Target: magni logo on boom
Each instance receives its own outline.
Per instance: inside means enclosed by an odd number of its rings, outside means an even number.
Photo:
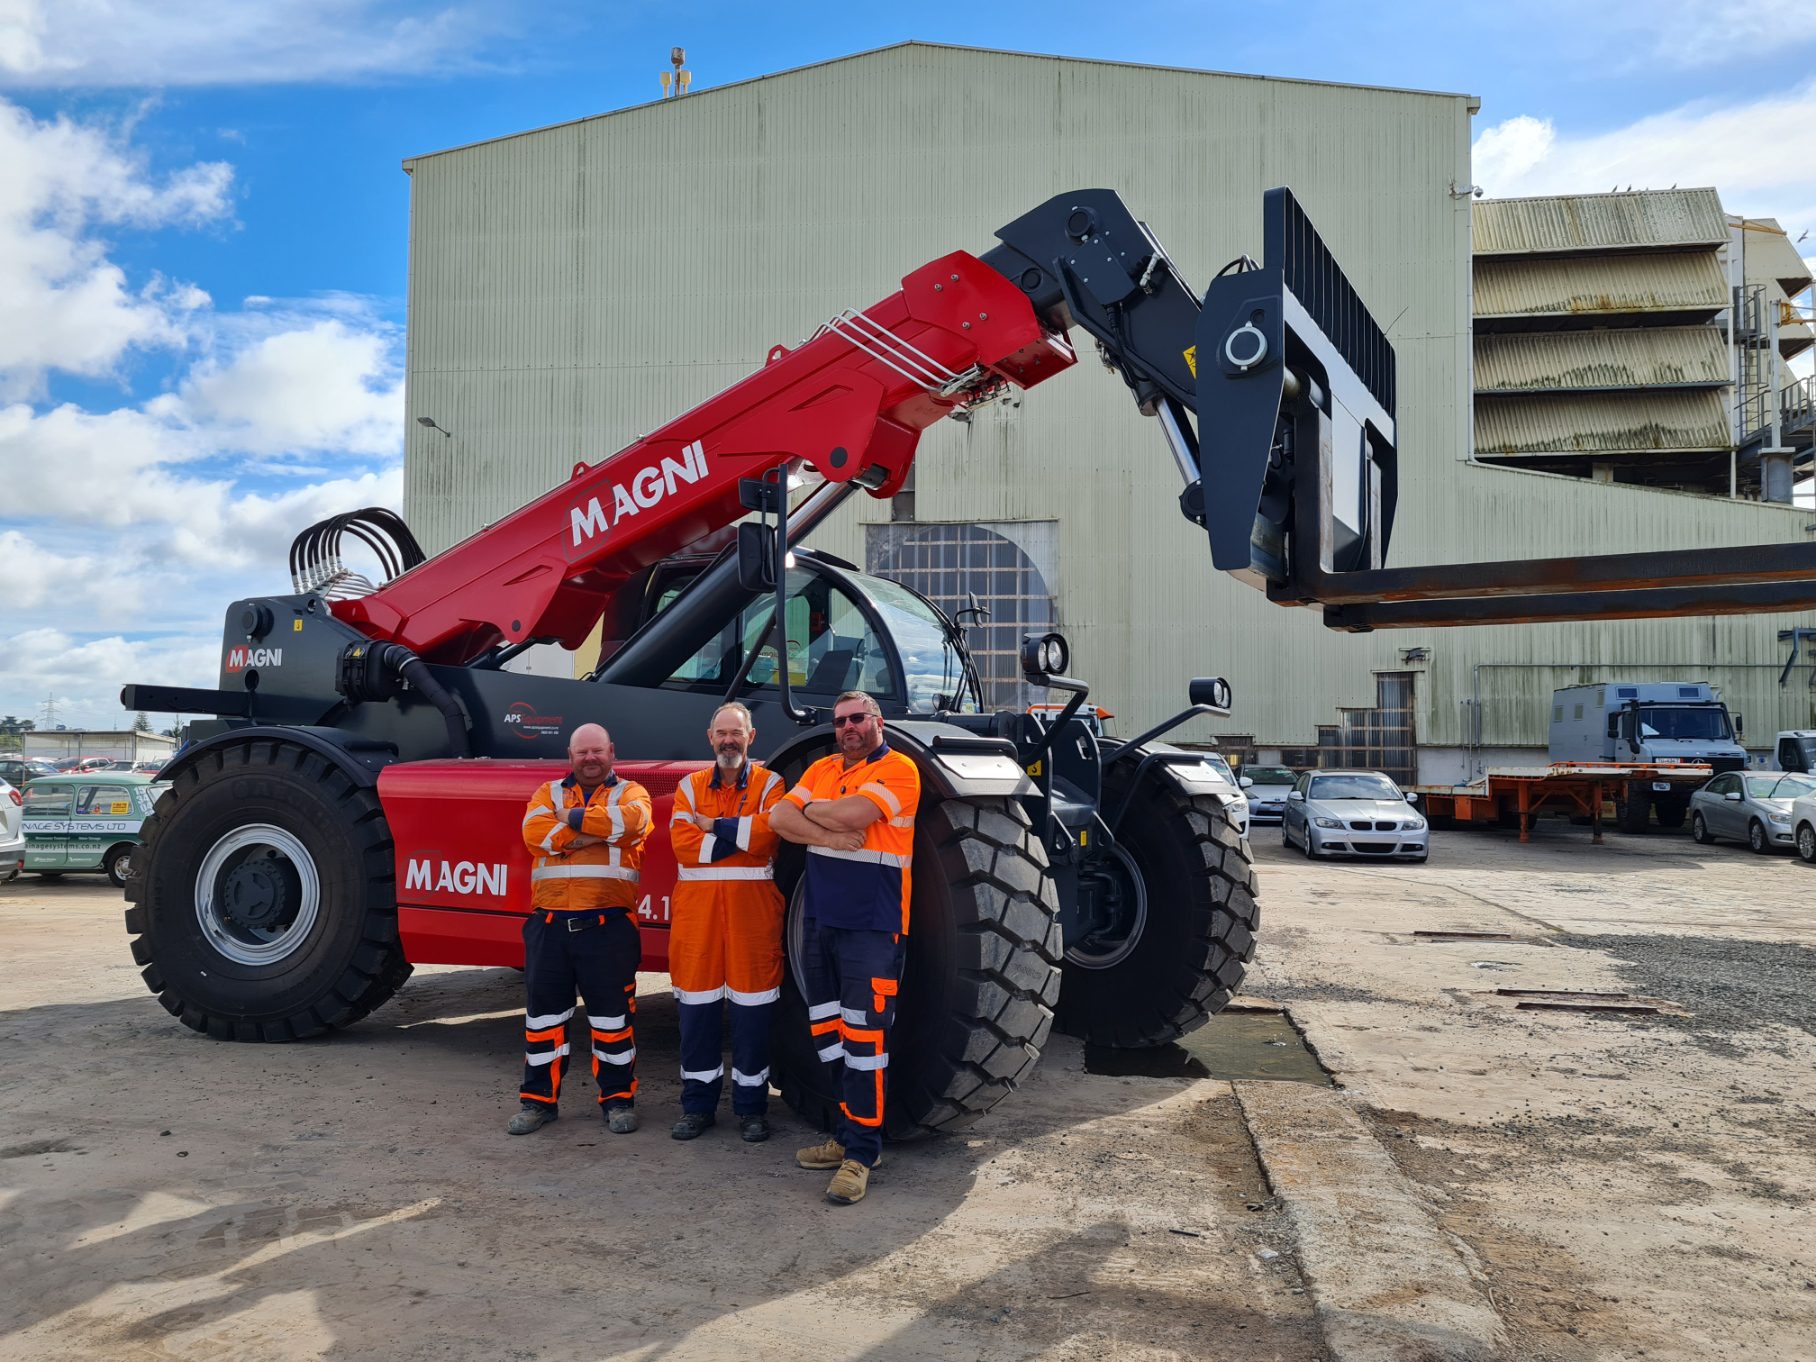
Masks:
[[[625,483],[613,484],[610,495],[612,509],[609,517],[599,497],[591,497],[585,505],[570,508],[572,547],[578,547],[585,541],[605,533],[611,525],[655,507],[667,496],[673,495],[679,483],[695,484],[708,475],[702,442],[695,441],[683,448],[679,458],[662,457],[659,465],[645,467]]]

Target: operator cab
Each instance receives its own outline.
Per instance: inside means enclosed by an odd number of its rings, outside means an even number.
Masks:
[[[738,588],[723,561],[670,562],[651,584],[644,627],[600,668],[598,679],[617,681],[632,667],[666,690],[760,701],[779,697],[779,672],[785,665],[790,692],[810,706],[829,707],[841,692],[856,689],[872,694],[885,714],[897,717],[979,713],[981,688],[959,628],[929,600],[901,584],[861,572],[833,556],[796,549],[788,576],[784,643],[779,650],[773,635],[774,596]]]

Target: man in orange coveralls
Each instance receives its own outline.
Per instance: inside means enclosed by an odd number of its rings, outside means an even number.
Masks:
[[[652,826],[651,799],[644,787],[613,773],[614,747],[604,727],[585,723],[574,730],[569,743],[570,771],[564,778],[543,784],[529,801],[521,829],[532,858],[532,908],[525,922],[526,1050],[519,1111],[508,1124],[511,1135],[529,1134],[555,1119],[564,1062],[570,1050],[566,1032],[578,990],[586,1006],[593,1072],[608,1129],[617,1135],[635,1131],[635,976],[642,952],[633,916],[644,846]]]
[[[693,1140],[714,1124],[724,1076],[721,1042],[723,1011],[730,1007],[732,1109],[744,1141],[768,1140],[769,1031],[782,977],[783,900],[774,883],[771,863],[778,839],[769,827],[769,811],[784,792],[781,777],[748,759],[755,732],[748,709],[733,701],[715,711],[707,731],[715,765],[690,776],[676,787],[670,829],[677,870],[671,913],[670,970],[679,1012],[683,1115],[670,1131],[674,1140]]]

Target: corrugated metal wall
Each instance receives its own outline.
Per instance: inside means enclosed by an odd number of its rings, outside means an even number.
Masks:
[[[1586,261],[1571,259],[1477,259],[1474,266],[1475,316],[1482,318],[1517,317],[1589,317],[1603,315],[1693,312],[1711,315],[1727,306],[1727,282],[1716,254],[1704,251],[1696,253],[1638,253]]]
[[[1721,245],[1729,239],[1726,220],[1715,188],[1645,192],[1483,200],[1474,209],[1474,251],[1479,256],[1590,252],[1608,248],[1623,249]]]
[[[910,45],[414,161],[408,406],[457,434],[408,427],[406,507],[425,544],[440,548],[756,367],[771,341],[795,342],[834,312],[890,293],[904,272],[951,248],[987,249],[994,228],[1064,188],[1103,184],[1121,191],[1198,286],[1240,251],[1259,255],[1259,196],[1275,183],[1292,185],[1396,345],[1400,361],[1401,513],[1393,560],[1422,562],[1769,538],[1801,529],[1773,512],[1470,466],[1469,207],[1450,187],[1469,183],[1469,101],[1461,98]],[[1374,703],[1373,669],[1397,667],[1400,647],[1427,646],[1420,739],[1456,742],[1475,661],[1580,656],[1619,637],[1641,653],[1690,650],[1697,624],[1341,636],[1210,571],[1203,537],[1176,514],[1177,477],[1154,424],[1136,414],[1121,383],[1086,360],[1077,373],[927,434],[917,470],[920,520],[1059,520],[1059,622],[1102,700],[1136,726],[1183,704],[1185,677],[1219,671],[1233,680],[1239,709],[1225,730],[1307,745],[1338,706]],[[888,507],[867,501],[814,542],[862,562],[862,520],[885,520]],[[1733,625],[1735,639],[1771,626]]]
[[[1720,330],[1706,326],[1623,330],[1594,330],[1554,333],[1477,334],[1474,340],[1475,386],[1478,393],[1504,393],[1607,390],[1653,387],[1719,386],[1729,381],[1728,350]]]

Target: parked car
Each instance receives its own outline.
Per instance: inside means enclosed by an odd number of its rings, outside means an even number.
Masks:
[[[1745,842],[1757,853],[1794,846],[1795,842],[1792,804],[1799,798],[1816,793],[1816,779],[1804,774],[1767,772],[1728,772],[1717,775],[1692,794],[1690,805],[1692,838],[1704,846],[1724,838]]]
[[[1239,772],[1251,782],[1246,790],[1252,821],[1257,824],[1282,822],[1284,816],[1287,796],[1298,780],[1299,772],[1285,766],[1264,766],[1245,764]]]
[[[8,756],[0,758],[0,779],[21,790],[29,780],[56,773],[56,768],[50,763],[40,759]]]
[[[1301,773],[1288,797],[1282,825],[1283,845],[1298,845],[1309,858],[1340,854],[1424,863],[1429,855],[1428,823],[1408,806],[1417,801],[1417,794],[1404,792],[1385,774],[1373,771],[1339,770]]]
[[[1248,835],[1251,812],[1245,788],[1248,782],[1236,775],[1225,758],[1219,753],[1210,752],[1202,754],[1204,763],[1217,773],[1218,777],[1228,788],[1227,792],[1219,791],[1218,795],[1239,836],[1246,839]]]
[[[132,771],[143,774],[156,774],[168,763],[166,759],[151,759],[135,762],[131,767]]]
[[[1791,823],[1794,847],[1801,859],[1810,864],[1816,864],[1816,793],[1802,794],[1791,802]]]
[[[25,855],[25,840],[23,830],[23,796],[17,788],[5,779],[0,779],[0,883],[9,882],[16,878],[24,867]]]
[[[131,870],[133,857],[141,843],[141,825],[167,784],[133,772],[102,771],[51,776],[33,780],[24,792],[25,870],[46,875],[92,871],[103,871],[116,886],[123,886]]]

